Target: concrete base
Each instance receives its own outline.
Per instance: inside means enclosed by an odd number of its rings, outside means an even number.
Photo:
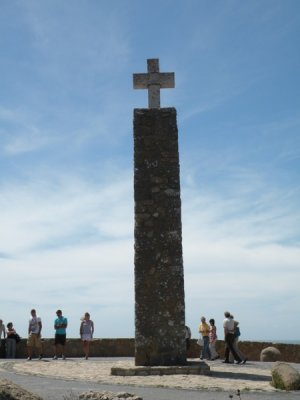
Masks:
[[[111,375],[120,376],[135,376],[166,375],[211,375],[210,367],[204,362],[189,362],[185,365],[175,366],[152,366],[148,367],[142,366],[137,366],[129,368],[115,367],[111,367]]]

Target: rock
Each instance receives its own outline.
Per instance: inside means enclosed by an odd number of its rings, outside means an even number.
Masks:
[[[0,380],[0,400],[42,400],[42,398],[24,389],[10,381],[6,380]]]
[[[86,399],[99,400],[144,400],[140,397],[126,392],[122,392],[116,393],[106,391],[102,392],[98,392],[91,391],[87,392],[86,392],[79,395],[79,399],[86,400]]]
[[[281,358],[281,354],[279,350],[276,348],[271,346],[262,350],[260,356],[260,361],[268,362],[272,362],[279,361]]]
[[[285,390],[300,390],[300,376],[297,370],[290,365],[285,363],[281,363],[277,362],[271,370],[272,378],[272,384],[275,388]]]

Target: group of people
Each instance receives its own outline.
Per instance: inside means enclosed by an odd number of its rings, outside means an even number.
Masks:
[[[33,351],[35,348],[39,359],[43,358],[42,349],[41,333],[42,331],[42,320],[37,314],[35,309],[32,309],[30,313],[31,315],[28,326],[28,333],[27,346],[28,356],[27,360],[32,360]],[[54,321],[55,338],[54,341],[54,354],[53,359],[57,360],[60,355],[62,359],[65,359],[66,331],[68,324],[67,318],[63,316],[62,312],[60,309],[56,311],[56,317]],[[19,339],[19,337],[11,321],[6,326],[3,324],[3,320],[0,319],[0,346],[2,335],[6,342],[6,358],[15,358],[16,352],[16,344]],[[94,334],[94,322],[90,319],[90,315],[87,311],[81,319],[79,331],[80,337],[82,341],[84,356],[86,360],[89,356],[89,346]]]
[[[246,363],[247,359],[243,353],[239,350],[238,343],[240,334],[239,323],[230,312],[226,311],[224,314],[223,327],[224,331],[225,351],[225,358],[223,363],[234,363],[234,359],[237,364]],[[200,359],[215,360],[220,358],[220,357],[216,350],[217,332],[214,319],[210,319],[208,324],[205,317],[201,317],[201,322],[199,326],[199,332],[202,338],[198,342],[201,346]]]
[[[214,360],[218,359],[220,357],[217,352],[215,347],[217,338],[217,329],[215,325],[215,320],[210,318],[209,322],[209,326],[207,323],[205,317],[201,317],[201,322],[199,326],[199,334],[200,332],[202,338],[200,358],[201,360],[205,359]]]
[[[237,364],[246,363],[247,359],[238,347],[238,342],[240,334],[239,323],[230,312],[226,311],[224,315],[223,325],[225,346],[225,356],[224,363],[234,363],[234,359]],[[208,324],[204,315],[199,326],[199,332],[202,338],[198,342],[201,347],[200,359],[215,360],[221,358],[216,350],[217,330],[214,319],[210,319]],[[42,343],[41,339],[42,325],[42,320],[37,314],[35,309],[32,308],[28,326],[28,337],[27,342],[28,360],[32,360],[33,349],[36,349],[39,359],[42,359]],[[54,354],[53,359],[57,360],[60,355],[65,360],[66,331],[68,324],[67,318],[63,316],[61,309],[56,311],[56,317],[54,321],[55,336],[54,347]],[[0,346],[2,335],[6,342],[6,358],[15,358],[16,350],[16,344],[19,340],[19,336],[16,331],[11,321],[5,326],[0,318]],[[90,319],[90,315],[87,311],[81,319],[79,332],[83,347],[84,357],[87,360],[89,356],[89,346],[94,334],[94,322]],[[190,346],[191,333],[190,328],[186,326],[186,337],[187,351]]]

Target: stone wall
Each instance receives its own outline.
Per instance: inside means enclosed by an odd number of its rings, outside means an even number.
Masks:
[[[95,339],[91,342],[90,351],[91,357],[134,357],[135,349],[135,343],[134,339],[125,338],[123,339]],[[239,345],[240,348],[250,361],[260,361],[260,351],[268,346],[273,346],[280,350],[282,357],[280,361],[300,363],[300,345],[286,344],[275,344],[268,342],[259,342],[241,341]],[[82,346],[80,339],[67,339],[66,353],[67,357],[83,357]],[[44,348],[43,352],[45,357],[52,357],[54,341],[53,339],[43,339]],[[195,339],[191,341],[191,348],[187,355],[190,358],[199,358],[200,347],[196,343]],[[26,340],[22,339],[21,343],[17,344],[17,358],[27,358],[26,347]],[[217,345],[216,347],[222,358],[224,354],[224,341],[217,341]],[[2,339],[2,344],[0,348],[0,358],[4,358],[4,342]]]
[[[134,339],[94,339],[90,344],[90,355],[97,357],[133,357],[134,353],[135,342]],[[83,357],[82,342],[80,339],[71,339],[67,339],[66,350],[65,355],[68,357]],[[42,339],[43,347],[43,355],[46,357],[53,357],[54,353],[54,339]],[[20,343],[17,346],[17,351],[16,358],[23,358],[27,357],[26,344],[26,339],[22,339]],[[4,358],[4,342],[2,339],[2,344],[0,348],[0,357]]]

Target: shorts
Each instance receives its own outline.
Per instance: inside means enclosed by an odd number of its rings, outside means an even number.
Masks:
[[[81,336],[81,340],[84,341],[91,341],[92,339],[92,337],[90,333],[86,333],[88,334],[82,334]]]
[[[66,334],[55,334],[55,345],[60,345],[64,346],[66,342]]]
[[[35,347],[39,349],[41,349],[42,348],[41,337],[36,334],[31,333],[28,338],[27,341],[27,346],[30,347]]]

